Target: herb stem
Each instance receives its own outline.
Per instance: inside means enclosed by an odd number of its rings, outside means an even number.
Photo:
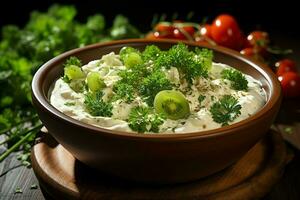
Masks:
[[[34,116],[27,118],[21,121],[14,124],[10,127],[0,131],[0,135],[4,134],[14,128],[14,127],[23,123],[26,123],[30,121],[31,120],[38,118],[38,115],[35,114]]]
[[[26,135],[11,147],[4,152],[4,153],[0,155],[0,163],[8,156],[18,148],[30,138],[35,132],[35,130],[37,130],[41,128],[42,128],[43,125],[41,124],[39,124],[37,125],[31,129],[25,132]]]

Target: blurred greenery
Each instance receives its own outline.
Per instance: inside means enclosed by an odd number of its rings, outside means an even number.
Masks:
[[[6,135],[4,141],[0,141],[0,145],[5,145],[9,149],[18,141],[24,137],[24,133],[28,131],[40,123],[32,106],[31,101],[31,81],[34,74],[41,65],[50,59],[68,50],[93,43],[128,38],[136,38],[141,37],[140,31],[130,24],[128,19],[121,15],[116,16],[112,26],[107,28],[104,16],[98,14],[88,17],[85,23],[81,23],[75,19],[77,11],[74,6],[52,5],[46,13],[35,11],[31,13],[29,22],[22,28],[12,25],[8,25],[2,28],[2,32],[0,46],[0,135]],[[34,140],[34,136],[25,141],[26,142],[13,150],[24,150],[28,153],[29,149],[28,144]],[[22,156],[27,159],[29,156]]]

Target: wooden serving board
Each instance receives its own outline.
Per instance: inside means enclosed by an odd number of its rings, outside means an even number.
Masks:
[[[266,137],[254,146],[245,156],[232,166],[212,176],[193,182],[182,184],[163,186],[152,186],[129,182],[110,177],[93,170],[84,165],[78,161],[48,134],[45,134],[39,142],[33,148],[32,155],[32,165],[35,173],[45,193],[54,199],[194,199],[217,200],[222,199],[239,200],[258,199],[264,196],[280,178],[287,162],[287,156],[285,144],[279,133],[270,130]]]

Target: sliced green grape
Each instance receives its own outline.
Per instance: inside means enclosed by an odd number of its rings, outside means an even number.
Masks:
[[[141,54],[137,49],[130,47],[123,47],[120,51],[120,57],[126,67],[130,67],[129,68],[139,64],[142,64],[143,62],[141,55]]]
[[[69,65],[64,68],[64,74],[66,78],[70,81],[72,80],[81,79],[85,77],[85,75],[83,71],[82,72],[81,68],[75,65]]]
[[[129,68],[139,64],[142,64],[143,62],[143,61],[141,57],[138,53],[133,52],[129,54],[124,58],[124,64],[126,67],[130,67]]]
[[[106,87],[106,86],[100,74],[96,72],[92,72],[88,74],[87,79],[87,84],[89,89],[94,92],[97,91],[98,91]]]
[[[79,93],[83,92],[85,88],[85,81],[82,79],[75,79],[77,80],[72,80],[69,84],[70,88],[76,92]]]
[[[190,113],[190,109],[189,104],[187,100],[183,94],[181,92],[172,90],[163,90],[158,93],[155,97],[154,102],[154,107],[156,112],[158,113],[162,113],[168,118],[174,120],[182,119],[188,117]]]
[[[137,54],[141,53],[136,49],[132,47],[124,47],[120,50],[119,54],[121,58],[121,60],[125,60],[124,59],[128,54],[133,53],[139,53]]]

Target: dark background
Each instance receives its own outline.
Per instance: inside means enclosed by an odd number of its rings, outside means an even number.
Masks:
[[[78,14],[77,18],[83,21],[89,15],[97,13],[101,13],[105,15],[106,19],[110,22],[116,14],[122,13],[130,18],[130,21],[140,29],[146,31],[150,29],[151,21],[154,14],[161,14],[166,13],[170,20],[174,12],[179,14],[178,19],[185,19],[186,15],[192,10],[195,14],[192,21],[199,22],[205,17],[208,17],[209,23],[213,20],[215,16],[221,13],[229,13],[235,16],[245,33],[257,28],[276,34],[281,34],[287,37],[299,38],[299,10],[296,1],[286,0],[278,2],[274,1],[254,0],[221,0],[217,1],[207,0],[188,0],[172,1],[154,0],[148,1],[142,0],[138,1],[120,0],[100,0],[96,1],[88,0],[63,0],[59,1],[45,0],[38,1],[28,0],[21,1],[11,0],[1,1],[0,10],[0,27],[6,24],[17,24],[21,26],[25,24],[28,20],[30,11],[35,10],[46,11],[48,7],[54,3],[65,4],[74,4],[78,10]]]
[[[6,24],[15,24],[22,26],[27,22],[30,16],[30,12],[34,10],[45,11],[53,4],[67,4],[75,5],[78,11],[76,19],[84,23],[88,16],[98,13],[102,13],[106,19],[107,26],[110,26],[114,17],[118,14],[123,14],[129,18],[131,23],[145,33],[151,29],[151,24],[154,14],[161,15],[166,13],[167,20],[171,20],[173,15],[177,12],[178,16],[177,19],[185,20],[189,12],[195,12],[191,21],[201,23],[205,17],[210,24],[216,16],[222,13],[227,13],[233,15],[237,20],[241,28],[246,35],[252,31],[257,29],[269,32],[271,41],[282,49],[292,49],[294,53],[286,56],[295,60],[300,67],[300,61],[299,57],[300,53],[300,17],[298,14],[300,9],[296,0],[267,1],[261,0],[171,0],[153,0],[149,1],[143,0],[135,1],[125,0],[62,0],[58,1],[50,0],[6,0],[1,2],[0,7],[0,28]]]

